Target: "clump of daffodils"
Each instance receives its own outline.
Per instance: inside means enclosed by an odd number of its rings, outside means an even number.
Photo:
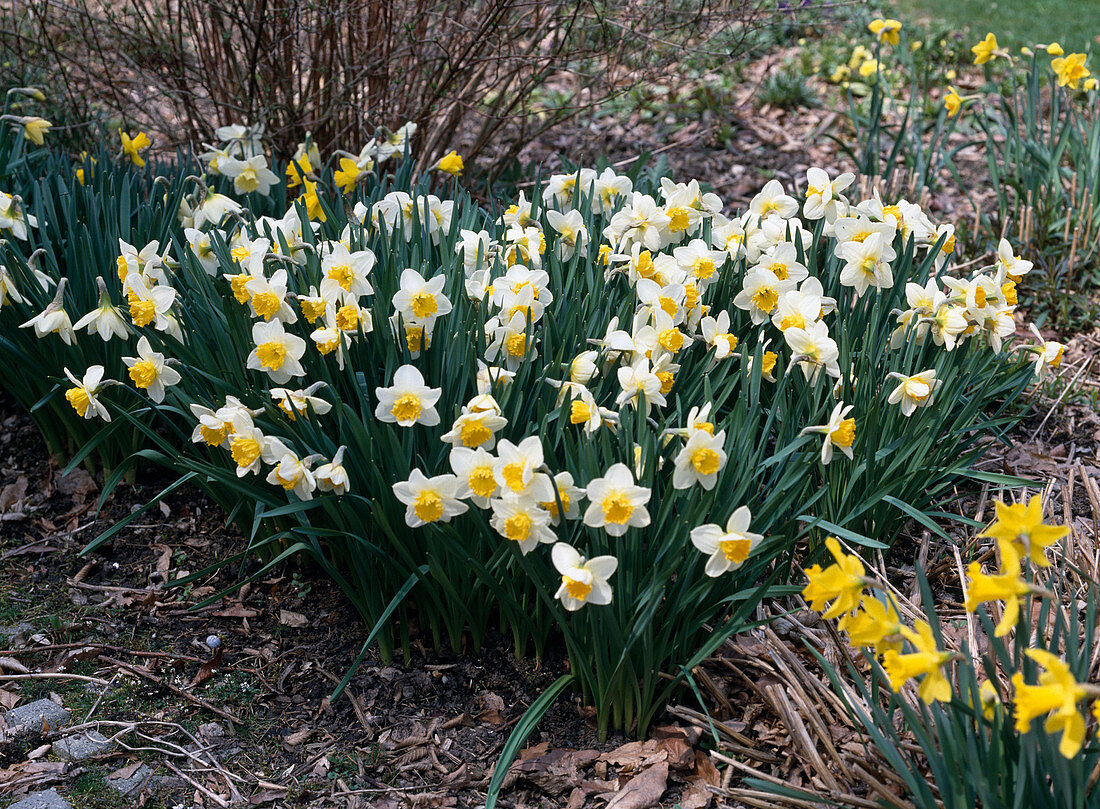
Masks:
[[[848,633],[851,644],[878,656],[892,688],[897,693],[909,680],[918,680],[918,696],[926,703],[951,701],[955,696],[949,669],[953,661],[969,666],[961,657],[941,648],[940,636],[927,621],[916,621],[910,627],[901,619],[891,596],[866,574],[866,567],[856,554],[846,553],[832,536],[825,542],[835,562],[824,569],[816,564],[806,571],[808,582],[802,594],[824,618],[839,618],[838,626]],[[1043,521],[1041,497],[1035,496],[1025,503],[1011,504],[996,502],[996,519],[981,535],[995,539],[1001,563],[997,572],[985,572],[977,561],[967,569],[965,609],[973,614],[981,604],[1002,603],[1002,616],[993,634],[1000,639],[1013,632],[1021,619],[1022,600],[1032,595],[1047,597],[1054,595],[1028,578],[1028,566],[1048,567],[1047,549],[1070,532],[1066,526],[1048,525]],[[1012,697],[1003,699],[996,685],[986,679],[980,687],[985,719],[990,719],[1007,701],[1014,710],[1016,732],[1023,734],[1031,731],[1033,719],[1044,718],[1043,731],[1061,734],[1058,751],[1067,758],[1075,757],[1084,744],[1087,722],[1080,704],[1092,699],[1091,713],[1100,721],[1100,686],[1076,680],[1065,660],[1042,648],[1027,648],[1024,654],[1042,668],[1037,684],[1030,684],[1022,671],[1011,673]],[[1027,644],[1033,639],[1019,636],[1016,643]]]

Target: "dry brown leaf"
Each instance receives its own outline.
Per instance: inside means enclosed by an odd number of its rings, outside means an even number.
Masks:
[[[668,760],[668,751],[658,747],[658,741],[654,740],[628,742],[615,750],[601,755],[598,760],[623,768],[628,771],[637,771]]]
[[[232,618],[252,618],[257,617],[260,613],[258,610],[246,607],[242,604],[236,603],[225,609],[212,612],[213,617]]]
[[[26,494],[27,486],[28,482],[26,477],[21,475],[16,481],[5,486],[0,492],[0,513],[6,513],[23,500]]]
[[[125,766],[109,774],[108,778],[115,779],[127,779],[134,775],[143,763],[139,760]]]
[[[308,624],[308,618],[303,614],[284,609],[280,609],[279,616],[279,624],[295,628],[305,628]]]
[[[0,689],[0,706],[8,710],[15,707],[20,698],[18,694],[4,689]]]
[[[631,779],[608,803],[606,809],[647,809],[657,805],[665,791],[667,785],[668,771],[668,763],[663,761],[646,769]]]

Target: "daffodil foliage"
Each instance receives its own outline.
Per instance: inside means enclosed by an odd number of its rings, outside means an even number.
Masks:
[[[1011,404],[1033,378],[1058,364],[1046,348],[1015,343],[1015,283],[1029,264],[1012,253],[962,274],[954,272],[954,230],[906,200],[850,199],[852,177],[811,169],[796,189],[768,182],[744,212],[734,212],[698,182],[584,169],[554,177],[495,210],[477,204],[452,180],[453,158],[419,179],[396,160],[411,133],[406,128],[369,144],[358,156],[324,159],[307,142],[281,172],[269,168],[254,130],[227,126],[224,141],[185,166],[155,165],[137,134],[123,138],[117,154],[53,164],[54,171],[0,211],[7,237],[0,283],[4,363],[49,370],[49,387],[32,402],[67,415],[57,429],[103,427],[77,457],[108,447],[116,434],[144,444],[138,455],[205,487],[246,531],[249,552],[274,562],[307,553],[344,588],[387,656],[416,630],[460,650],[496,626],[513,635],[517,651],[540,654],[550,638],[564,639],[580,691],[596,706],[600,727],[642,732],[699,658],[749,621],[759,600],[789,581],[796,558],[820,556],[825,530],[864,546],[885,547],[907,515],[932,510],[980,451],[980,441],[1001,435],[1016,417]],[[29,369],[19,390],[26,402],[35,391]]]

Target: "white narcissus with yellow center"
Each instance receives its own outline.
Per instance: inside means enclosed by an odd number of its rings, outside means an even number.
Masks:
[[[718,577],[741,566],[763,538],[760,534],[750,532],[751,512],[747,506],[740,506],[730,516],[724,529],[716,524],[707,524],[694,528],[691,532],[690,537],[693,544],[699,551],[709,556],[704,572],[711,577]]]
[[[301,500],[311,500],[317,485],[316,478],[308,466],[316,456],[305,459],[299,459],[293,452],[286,450],[277,460],[266,479],[269,484],[280,486],[289,493],[293,493]]]
[[[726,436],[725,430],[713,435],[703,429],[693,429],[687,441],[676,457],[673,478],[673,486],[677,489],[686,489],[697,483],[708,491],[713,489],[717,481],[718,472],[725,466],[727,455],[723,448]]]
[[[650,489],[636,485],[629,467],[622,463],[617,463],[609,468],[605,476],[589,482],[586,491],[590,504],[584,515],[585,524],[594,528],[603,528],[611,536],[622,536],[632,527],[641,528],[650,524],[650,516],[646,506],[651,496]]]
[[[550,514],[542,508],[530,497],[505,491],[503,497],[492,499],[491,506],[493,514],[489,523],[501,536],[518,544],[524,556],[540,544],[548,544],[554,542],[556,537],[549,525],[550,521]]]
[[[380,421],[397,424],[403,427],[411,427],[417,423],[427,426],[437,426],[440,422],[440,417],[435,407],[441,396],[441,388],[431,388],[426,385],[423,377],[418,369],[410,365],[403,365],[395,372],[392,385],[387,388],[379,387],[374,391],[379,400],[375,415]]]
[[[811,433],[820,433],[824,435],[824,440],[821,452],[821,460],[823,465],[828,465],[832,459],[834,445],[840,448],[841,452],[849,458],[853,458],[852,446],[856,434],[854,418],[847,418],[848,413],[853,409],[855,405],[846,405],[841,401],[834,407],[826,424],[822,425],[806,427],[801,431],[800,435]]]
[[[320,285],[320,295],[327,299],[333,299],[343,294],[349,294],[357,298],[373,294],[373,288],[369,282],[368,277],[376,262],[376,255],[369,249],[352,252],[341,242],[329,242],[321,266],[323,278]]]
[[[393,491],[398,500],[407,506],[405,518],[407,525],[414,528],[437,522],[449,522],[455,517],[468,511],[468,506],[457,497],[458,481],[454,475],[446,474],[428,478],[418,469],[413,469],[408,480],[393,484]]]
[[[138,357],[122,357],[129,370],[128,374],[135,387],[145,390],[148,396],[155,402],[162,402],[165,395],[165,388],[181,382],[181,375],[174,369],[167,366],[164,355],[152,350],[147,338],[143,335],[139,340],[137,346]]]
[[[343,458],[346,447],[340,446],[331,461],[318,467],[313,473],[317,483],[317,488],[324,492],[332,492],[337,495],[344,495],[350,489],[350,480],[346,469],[343,465]]]
[[[78,379],[67,367],[63,369],[67,378],[73,383],[73,387],[66,390],[65,397],[73,408],[82,418],[90,419],[96,416],[110,423],[111,417],[104,405],[98,400],[97,396],[103,385],[103,377],[106,369],[101,365],[93,365],[86,370],[82,379]]]
[[[830,377],[837,378],[841,375],[838,362],[839,349],[835,341],[831,338],[827,325],[821,321],[815,321],[804,328],[790,327],[782,333],[793,353],[792,362],[798,363],[806,379],[812,383],[822,368]]]
[[[932,369],[910,376],[892,372],[889,377],[900,380],[898,384],[888,398],[888,402],[895,405],[900,404],[903,415],[909,417],[919,407],[928,407],[934,403],[934,391],[942,384],[941,380],[936,379],[936,371]]]
[[[430,331],[436,319],[451,312],[452,304],[443,292],[446,279],[444,275],[439,275],[427,280],[414,269],[408,268],[403,271],[400,278],[400,289],[394,294],[393,301],[394,310],[406,321],[425,325]]]
[[[287,333],[281,321],[277,319],[268,322],[257,322],[253,324],[252,333],[255,347],[247,359],[247,368],[254,370],[263,370],[274,383],[283,384],[289,381],[292,377],[303,376],[305,372],[300,362],[306,347],[305,340],[293,334]]]
[[[456,446],[451,452],[449,457],[450,465],[458,481],[457,497],[471,501],[480,508],[485,509],[490,507],[490,500],[497,495],[499,488],[495,475],[497,459],[483,448],[470,449],[466,447]]]
[[[557,542],[551,550],[551,559],[556,569],[561,575],[561,585],[555,594],[567,611],[576,611],[587,603],[595,605],[606,605],[612,602],[612,589],[608,580],[617,571],[618,561],[614,556],[601,556],[588,560],[566,543]]]
[[[498,456],[494,470],[495,479],[501,490],[518,495],[525,495],[536,501],[544,501],[553,497],[553,488],[548,476],[537,472],[544,464],[544,453],[540,438],[536,436],[528,436],[517,445],[505,439],[501,440],[497,448]]]

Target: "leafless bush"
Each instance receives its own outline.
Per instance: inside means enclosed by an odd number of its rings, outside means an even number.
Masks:
[[[157,0],[17,0],[12,19],[0,33],[5,52],[47,59],[73,107],[92,105],[110,117],[159,133],[161,145],[192,145],[211,138],[216,127],[229,122],[265,122],[276,151],[285,158],[308,131],[320,146],[358,147],[382,127],[394,128],[408,120],[418,123],[416,153],[432,160],[446,148],[459,148],[470,162],[494,143],[494,160],[510,159],[531,138],[576,114],[650,79],[668,80],[667,68],[691,49],[703,52],[720,40],[716,58],[732,58],[760,15],[763,0],[643,0],[612,4],[597,0]]]

